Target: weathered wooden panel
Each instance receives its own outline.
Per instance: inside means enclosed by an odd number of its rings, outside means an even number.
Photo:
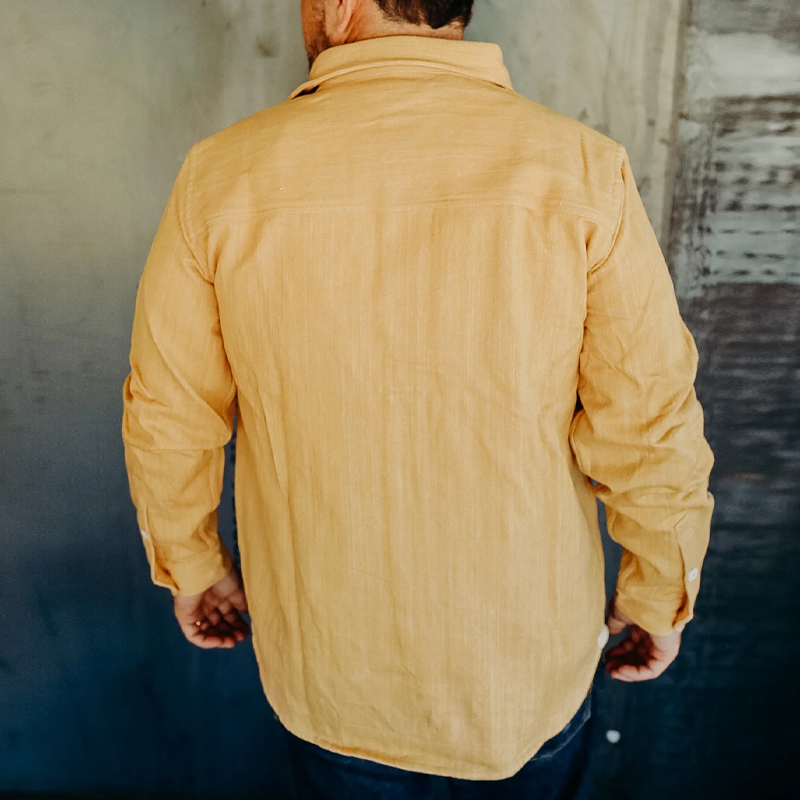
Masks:
[[[800,282],[800,248],[797,244],[800,227],[800,3],[788,0],[766,4],[760,0],[695,0],[687,40],[685,78],[678,130],[678,162],[669,251],[678,295],[685,298],[701,296],[704,287],[721,282]]]
[[[704,281],[706,285],[722,282],[785,282],[800,283],[800,248],[797,243],[800,232],[800,94],[758,97],[735,97],[720,99],[717,105],[714,134],[715,207],[708,217],[708,247],[712,255],[709,272]],[[800,55],[796,70],[800,76]]]

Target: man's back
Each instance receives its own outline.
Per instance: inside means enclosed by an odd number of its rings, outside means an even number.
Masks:
[[[203,584],[225,561],[214,536],[222,451],[238,399],[236,499],[243,570],[262,680],[270,703],[289,730],[326,748],[408,769],[481,780],[510,776],[571,718],[589,690],[604,640],[603,566],[594,495],[607,501],[612,534],[625,545],[618,600],[637,622],[656,632],[684,624],[690,617],[707,536],[709,451],[702,437],[702,413],[692,390],[697,354],[678,313],[666,267],[638,198],[624,150],[611,140],[514,93],[496,45],[403,36],[363,41],[322,52],[307,83],[288,100],[195,146],[181,172],[142,279],[126,403],[125,433],[132,487],[156,581],[184,592]],[[159,486],[135,477],[159,470]]]

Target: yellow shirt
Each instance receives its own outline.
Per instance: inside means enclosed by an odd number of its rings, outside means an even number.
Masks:
[[[625,548],[618,584],[618,606],[648,630],[663,634],[691,620],[709,534],[712,500],[707,490],[712,461],[694,388],[697,349],[680,316],[668,270],[637,192],[625,150],[613,141],[515,93],[496,44],[394,35],[335,47],[320,54],[309,77],[288,99],[192,147],[177,179],[139,284],[123,425],[130,485],[154,582],[184,595],[202,591],[222,576],[230,563],[215,529],[224,458],[238,399],[236,502],[243,572],[262,683],[269,702],[290,732],[330,750],[414,771],[472,779],[502,779],[513,774],[574,715],[590,688],[604,641],[603,559],[594,498],[606,503],[610,534]]]

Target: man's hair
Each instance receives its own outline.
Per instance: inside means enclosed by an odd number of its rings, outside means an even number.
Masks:
[[[474,0],[375,0],[379,6],[385,17],[393,21],[404,21],[419,25],[426,24],[435,30],[454,22],[460,23],[464,28],[468,25],[472,16]]]

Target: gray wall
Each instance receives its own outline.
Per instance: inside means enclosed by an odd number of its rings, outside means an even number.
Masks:
[[[288,788],[276,761],[271,713],[261,694],[251,651],[204,654],[179,639],[166,592],[150,585],[126,485],[120,436],[121,388],[126,373],[135,288],[173,180],[191,144],[265,105],[281,101],[308,75],[296,3],[193,2],[169,0],[4,0],[0,5],[0,338],[0,573],[0,789],[100,790],[107,789],[238,791],[257,786]]]
[[[121,400],[136,285],[170,188],[190,144],[259,109],[281,101],[308,75],[296,0],[1,0],[0,5],[0,612],[0,790],[127,790],[287,796],[291,794],[283,741],[260,688],[250,646],[227,652],[201,652],[183,641],[171,615],[169,593],[151,586],[127,490],[120,437]],[[680,662],[658,684],[630,687],[601,680],[593,780],[598,798],[786,797],[788,753],[796,744],[797,693],[789,686],[799,606],[791,589],[800,565],[798,502],[798,421],[797,138],[797,13],[791,0],[536,0],[479,0],[467,37],[501,44],[516,90],[609,134],[628,147],[646,206],[669,256],[684,309],[702,352],[700,386],[718,459],[714,483],[721,505],[700,601]],[[226,538],[231,532],[230,497],[225,495],[222,524]],[[604,740],[608,727],[623,733],[618,746]],[[762,84],[755,77],[766,62],[771,72]]]

